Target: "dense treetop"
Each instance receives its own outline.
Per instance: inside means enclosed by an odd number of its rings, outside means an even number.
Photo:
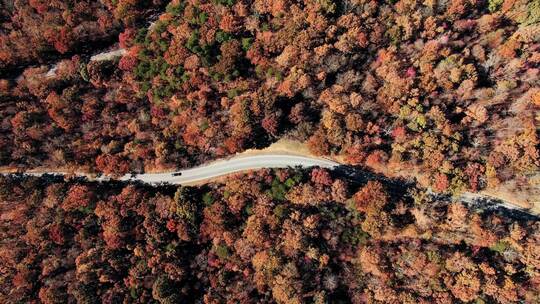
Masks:
[[[7,166],[71,168],[117,174],[186,167],[254,147],[263,147],[281,137],[291,137],[307,143],[315,154],[336,156],[348,163],[366,165],[387,174],[404,174],[418,177],[435,190],[456,192],[492,187],[509,180],[518,188],[532,187],[529,181],[539,168],[538,134],[540,98],[539,74],[540,4],[537,0],[372,1],[291,1],[175,1],[165,3],[142,1],[63,2],[47,1],[7,1],[9,9],[2,13],[3,39],[0,62],[4,66],[45,60],[49,53],[77,53],[77,45],[84,43],[90,46],[120,31],[117,42],[128,51],[120,60],[89,62],[86,56],[74,56],[60,62],[52,74],[46,66],[27,68],[18,80],[0,80],[0,146],[0,163]],[[144,21],[149,12],[161,9],[163,14],[149,28]],[[28,40],[42,41],[43,47],[27,48]]]
[[[116,39],[121,30],[127,26],[145,26],[142,22],[148,15],[164,6],[164,2],[160,0],[149,1],[139,0],[104,0],[98,1],[82,0],[1,0],[0,9],[0,76],[14,76],[6,73],[17,67],[38,63],[49,62],[62,56],[85,51],[90,51],[97,46],[104,45]]]
[[[253,148],[263,148],[283,137],[306,143],[312,153],[393,176],[419,179],[420,185],[449,194],[505,187],[538,193],[540,108],[540,0],[343,0],[152,0],[0,0],[0,167],[5,168],[85,171],[115,175],[184,168]],[[535,218],[520,218],[470,205],[454,194],[454,199],[386,180],[347,180],[336,172],[317,168],[308,170],[266,170],[226,178],[224,182],[197,187],[149,186],[111,182],[102,184],[76,179],[0,176],[0,299],[8,303],[336,303],[540,303],[540,224]],[[91,55],[122,49],[120,57],[91,61]]]
[[[29,302],[56,303],[370,303],[535,303],[540,301],[540,227],[539,221],[523,219],[517,222],[503,214],[471,209],[465,204],[421,195],[415,189],[396,191],[388,184],[373,180],[354,185],[323,168],[305,171],[267,170],[231,177],[223,183],[194,187],[163,186],[154,188],[141,185],[115,183],[99,184],[77,179],[0,177],[0,297],[7,303]]]

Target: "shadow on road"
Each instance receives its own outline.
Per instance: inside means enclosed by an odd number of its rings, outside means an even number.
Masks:
[[[360,188],[369,181],[379,181],[385,188],[390,195],[391,200],[411,201],[410,190],[417,188],[415,181],[398,178],[388,178],[384,175],[375,173],[364,167],[356,166],[340,165],[332,170],[335,177],[339,177],[345,180],[354,188]],[[536,221],[540,221],[540,216],[535,215],[530,213],[524,209],[506,207],[504,201],[495,198],[483,197],[476,198],[472,200],[463,200],[458,197],[453,197],[448,194],[444,194],[430,193],[431,199],[443,203],[448,203],[454,201],[458,201],[474,209],[482,210],[485,215],[489,215],[494,214],[510,218],[514,220]]]

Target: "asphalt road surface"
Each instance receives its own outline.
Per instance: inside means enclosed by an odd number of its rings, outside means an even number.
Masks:
[[[296,155],[278,154],[263,154],[259,155],[254,155],[240,156],[229,159],[214,162],[200,166],[176,172],[164,173],[153,173],[134,175],[126,175],[120,179],[125,181],[132,180],[138,180],[147,183],[154,184],[158,183],[183,184],[193,183],[237,172],[267,168],[283,168],[300,166],[301,167],[310,167],[317,166],[327,168],[332,168],[340,165],[339,163],[321,158],[314,158]]]

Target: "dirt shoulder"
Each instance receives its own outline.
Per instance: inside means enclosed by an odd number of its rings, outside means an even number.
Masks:
[[[487,188],[475,194],[483,196],[488,199],[495,199],[503,201],[520,209],[523,209],[530,213],[540,215],[540,172],[530,178],[527,185],[519,184],[514,179],[500,184],[494,187]],[[420,171],[418,167],[412,166],[405,166],[402,164],[384,164],[372,165],[370,169],[389,178],[415,179],[419,186],[426,188],[430,188],[430,181],[428,177]],[[341,163],[346,163],[343,157],[339,156],[334,159]]]

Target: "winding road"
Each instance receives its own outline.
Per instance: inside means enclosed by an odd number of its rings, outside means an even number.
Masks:
[[[316,166],[328,168],[332,168],[340,165],[339,163],[321,158],[315,158],[297,155],[281,154],[262,154],[258,155],[251,155],[239,156],[224,160],[217,161],[201,166],[170,173],[151,173],[135,175],[126,175],[120,178],[124,181],[133,180],[138,180],[147,183],[153,184],[166,182],[172,184],[188,184],[207,180],[237,172],[267,168],[279,168],[294,167],[298,166],[303,167],[311,167]]]
[[[131,174],[127,174],[115,180],[128,181],[138,181],[150,184],[160,184],[164,183],[173,184],[191,185],[201,183],[209,182],[213,179],[225,176],[234,173],[265,168],[310,167],[316,166],[326,168],[343,168],[342,164],[328,159],[284,153],[268,152],[267,153],[249,154],[242,154],[226,159],[216,161],[196,167],[175,172],[159,173]],[[533,216],[539,212],[531,210],[527,210],[508,202],[482,194],[466,192],[452,199],[471,205],[481,207],[503,207],[507,209],[523,212]],[[68,175],[68,172],[54,171],[42,172],[44,173],[32,172],[23,173],[28,175],[37,176],[48,174]],[[107,181],[113,179],[111,176],[101,176],[94,178],[88,174],[82,173],[76,173],[75,175],[88,177],[93,180],[100,181]],[[365,176],[350,176],[354,179],[371,179],[367,175]],[[355,174],[358,175],[358,171],[355,170]]]
[[[176,184],[193,184],[199,182],[208,181],[212,179],[234,173],[265,168],[310,167],[317,166],[327,168],[332,168],[342,165],[328,159],[296,155],[283,153],[283,154],[273,152],[271,153],[262,153],[253,155],[247,154],[241,154],[231,158],[216,161],[196,167],[191,168],[175,172],[155,173],[133,174],[127,174],[117,179],[123,181],[138,181],[150,184],[159,184],[163,183]],[[35,176],[39,176],[47,174],[58,175],[67,175],[71,172],[59,171],[49,171],[45,172],[25,172],[24,174]],[[111,176],[100,176],[94,179],[90,174],[82,173],[75,173],[75,175],[84,176],[97,181],[105,181],[113,179]]]

